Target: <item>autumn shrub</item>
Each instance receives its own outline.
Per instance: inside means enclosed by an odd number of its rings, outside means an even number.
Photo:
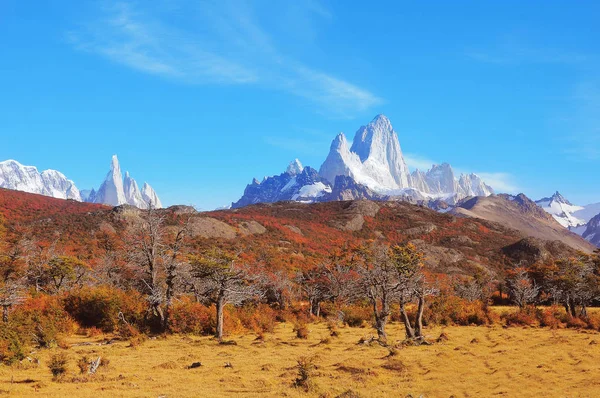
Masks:
[[[53,347],[59,345],[62,335],[71,334],[75,329],[75,323],[69,315],[64,309],[60,298],[55,296],[39,295],[35,297],[29,298],[22,304],[16,307],[12,315],[11,324],[18,333],[22,336],[31,336],[33,345],[44,348]]]
[[[559,328],[565,325],[562,321],[563,316],[563,312],[558,306],[554,305],[538,311],[539,325],[545,327],[549,327],[553,329]]]
[[[0,363],[10,365],[25,358],[25,343],[23,340],[23,336],[18,333],[19,332],[9,325],[4,325],[0,329]]]
[[[271,306],[261,303],[257,305],[247,305],[232,311],[232,316],[236,316],[244,327],[257,333],[262,332],[267,332],[271,333],[274,331],[276,324],[277,312]]]
[[[114,332],[117,328],[120,321],[119,316],[120,311],[131,322],[139,324],[143,318],[143,314],[146,308],[144,302],[136,292],[128,292],[118,289],[106,286],[98,287],[85,287],[69,293],[64,299],[64,308],[81,326],[88,327],[95,327],[100,329],[104,332]]]
[[[206,335],[214,333],[215,324],[214,317],[215,319],[214,308],[210,308],[200,303],[194,301],[188,297],[184,297],[173,306],[170,319],[170,328],[173,333],[186,333],[198,335]]]
[[[54,379],[57,380],[61,378],[65,375],[67,371],[68,358],[65,352],[62,352],[55,354],[51,357],[49,362],[48,367],[53,376]]]
[[[588,327],[588,329],[597,330],[595,331],[600,331],[600,315],[596,314],[590,314],[587,319]]]
[[[507,326],[537,326],[541,323],[539,322],[540,314],[540,310],[533,306],[527,306],[516,311],[504,312],[500,317],[505,321]]]
[[[566,326],[569,328],[583,329],[588,328],[588,323],[584,319],[577,317],[567,316],[566,319]]]
[[[307,339],[310,333],[308,328],[306,324],[304,323],[298,323],[294,325],[294,329],[292,330],[296,333],[296,337],[300,339]]]
[[[429,323],[441,325],[459,325],[463,326],[492,324],[498,321],[498,316],[479,300],[471,301],[452,295],[441,295],[430,298],[424,313],[424,318]]]
[[[356,305],[350,305],[342,309],[343,321],[351,327],[359,327],[363,326],[367,323],[372,321],[372,311],[368,307],[354,304]]]

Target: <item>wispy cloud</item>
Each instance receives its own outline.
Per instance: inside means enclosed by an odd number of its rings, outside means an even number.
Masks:
[[[483,179],[485,183],[489,185],[498,193],[507,193],[514,194],[519,193],[520,189],[515,181],[514,176],[508,173],[498,172],[480,172],[475,174],[479,175]]]
[[[99,11],[99,15],[84,23],[81,28],[68,32],[67,36],[71,43],[79,50],[100,55],[120,64],[142,72],[190,84],[234,84],[255,85],[285,92],[308,99],[320,108],[326,108],[340,116],[348,116],[355,112],[365,111],[383,101],[368,90],[341,78],[309,66],[284,54],[275,43],[274,38],[263,25],[252,2],[223,0],[218,2],[207,2],[200,6],[184,1],[174,1],[170,10],[152,8],[149,3],[117,2],[111,3]],[[310,20],[331,18],[331,13],[316,0],[300,0],[278,3],[279,7],[289,5],[290,11],[298,15],[315,15]],[[298,29],[313,30],[306,22]],[[176,24],[171,21],[183,17],[185,22]],[[168,12],[173,9],[177,11],[173,16]]]
[[[408,167],[413,170],[418,169],[422,171],[426,171],[430,169],[436,162],[430,159],[421,156],[416,154],[409,153],[405,153],[404,156],[405,161]]]

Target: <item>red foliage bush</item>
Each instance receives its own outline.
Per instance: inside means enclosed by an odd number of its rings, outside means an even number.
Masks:
[[[174,305],[172,310],[170,328],[173,333],[187,333],[199,335],[206,335],[214,333],[215,323],[215,310],[195,301],[188,297],[184,297]]]
[[[261,304],[255,305],[248,305],[237,309],[231,313],[232,316],[236,316],[241,322],[245,329],[251,330],[257,333],[264,332],[273,332],[276,325],[277,312],[273,308],[266,304]]]
[[[98,328],[105,332],[112,332],[116,330],[119,324],[119,312],[122,312],[128,322],[138,324],[142,321],[146,307],[143,299],[137,292],[127,292],[114,288],[106,286],[99,287],[86,287],[69,293],[64,299],[64,308],[81,326],[89,328],[94,327]]]
[[[528,306],[513,312],[507,312],[503,313],[501,317],[503,318],[507,326],[538,326],[540,323],[540,313],[542,312],[533,306]]]
[[[498,321],[498,316],[480,301],[469,301],[453,295],[441,295],[431,298],[424,312],[424,319],[429,323],[444,325],[460,325],[464,326],[471,325],[481,325],[492,324]]]

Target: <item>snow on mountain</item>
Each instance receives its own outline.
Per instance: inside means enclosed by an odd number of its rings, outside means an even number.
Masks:
[[[293,160],[295,161],[290,162],[286,171],[288,174],[293,175],[301,174],[304,168],[301,162],[297,159]]]
[[[452,168],[449,164],[433,165],[431,169],[426,172],[415,170],[410,174],[403,157],[398,137],[388,118],[383,115],[378,115],[366,126],[361,127],[355,135],[352,147],[348,147],[348,143],[344,134],[340,133],[333,141],[328,155],[321,167],[319,174],[330,182],[335,182],[335,178],[340,175],[350,177],[357,183],[365,186],[377,193],[383,195],[417,198],[428,199],[443,199],[455,203],[468,196],[487,196],[494,193],[493,189],[484,183],[480,177],[474,174],[462,175],[457,179]]]
[[[155,208],[162,208],[162,204],[156,192],[148,183],[144,183],[142,190],[142,198],[144,201],[144,205],[140,208],[146,208],[150,207]]]
[[[543,198],[535,202],[548,213],[552,215],[560,224],[566,228],[575,228],[586,224],[595,214],[587,214],[586,207],[574,205],[557,191],[550,198]]]
[[[378,192],[384,192],[404,189],[409,187],[410,174],[402,154],[397,134],[393,129],[389,119],[383,115],[378,115],[367,125],[362,127],[356,132],[352,146],[348,148],[348,142],[344,134],[340,133],[333,141],[327,158],[320,168],[319,174],[330,182],[334,182],[336,176],[343,175],[351,177],[358,183],[366,186]]]
[[[488,196],[495,192],[476,174],[462,175],[457,179],[450,164],[433,165],[431,169],[425,172],[417,170],[410,173],[403,156],[397,134],[388,118],[383,115],[378,115],[368,124],[362,127],[356,132],[351,147],[344,133],[339,133],[333,140],[327,157],[322,164],[318,173],[309,167],[304,168],[298,159],[290,163],[285,173],[278,176],[266,177],[260,182],[255,179],[248,185],[239,201],[232,204],[233,208],[261,202],[274,202],[282,200],[294,200],[306,202],[355,199],[394,200],[402,200],[429,205],[433,204],[441,209],[447,208],[447,204],[453,205],[462,199],[471,196]],[[311,178],[306,179],[307,169]]]
[[[472,173],[467,175],[461,174],[459,179],[458,184],[462,192],[465,197],[474,196],[489,196],[494,194],[494,190],[481,179],[478,175]]]
[[[141,191],[136,181],[126,171],[125,178],[123,178],[117,155],[113,155],[111,164],[111,168],[100,188],[96,191],[92,190],[87,200],[94,203],[99,203],[116,206],[127,204],[143,209],[151,208],[161,208],[162,204],[155,191],[149,184],[145,183]]]
[[[115,154],[112,158],[111,168],[104,181],[98,190],[93,189],[79,191],[73,181],[69,180],[61,173],[55,170],[45,170],[40,173],[34,166],[25,166],[14,160],[7,160],[0,163],[0,188],[10,189],[39,194],[56,198],[106,204],[115,206],[123,204],[129,204],[145,209],[150,205],[156,208],[162,207],[160,200],[154,190],[146,183],[140,192],[136,182],[127,174],[123,180],[118,159]]]
[[[123,181],[123,186],[125,198],[126,203],[130,204],[139,208],[147,208],[147,203],[142,196],[142,193],[139,188],[136,181],[130,177],[129,172],[126,172],[125,177]]]
[[[0,187],[3,188],[39,194],[52,197],[64,199],[71,199],[81,201],[81,195],[74,182],[68,179],[61,173],[55,170],[46,170],[39,173],[36,167],[30,166],[25,166],[14,160],[0,161]]]
[[[279,175],[264,178],[261,183],[255,178],[252,183],[247,186],[242,197],[236,202],[232,204],[231,208],[237,208],[258,203],[271,203],[286,200],[291,200],[309,203],[319,201],[326,195],[332,192],[330,184],[318,174],[316,170],[310,167],[303,167],[297,159],[290,164],[285,172]]]
[[[123,179],[118,159],[116,155],[113,155],[111,164],[111,168],[102,184],[97,191],[93,201],[94,203],[98,203],[115,206],[128,203],[126,199],[123,184]]]

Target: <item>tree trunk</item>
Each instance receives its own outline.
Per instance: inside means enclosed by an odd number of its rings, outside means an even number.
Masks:
[[[216,332],[215,337],[220,341],[222,341],[223,335],[223,328],[224,312],[223,314],[225,300],[223,296],[221,295],[217,298],[216,305],[217,317]]]
[[[11,306],[5,305],[3,307],[3,312],[2,319],[4,323],[7,323],[9,319],[8,320],[9,307]]]
[[[172,307],[173,298],[175,293],[175,278],[176,276],[175,269],[172,265],[168,270],[167,274],[166,283],[167,286],[165,294],[165,309],[164,318],[162,326],[163,332],[168,331]]]
[[[423,326],[422,321],[424,309],[425,300],[423,295],[421,295],[418,299],[418,309],[416,319],[415,331],[414,334],[416,338],[422,338],[422,332]]]
[[[389,315],[389,307],[387,302],[383,299],[381,303],[381,310],[378,312],[376,300],[373,306],[374,310],[375,320],[375,327],[377,331],[378,335],[378,339],[380,343],[387,343],[387,334],[385,330],[388,321]]]
[[[414,339],[415,337],[415,332],[411,325],[410,320],[405,308],[405,304],[401,302],[400,309],[401,317],[405,326],[406,336],[407,339]]]
[[[387,317],[381,316],[376,316],[376,322],[375,326],[378,336],[378,340],[383,343],[387,342],[387,335],[385,329],[385,327],[387,323]]]

